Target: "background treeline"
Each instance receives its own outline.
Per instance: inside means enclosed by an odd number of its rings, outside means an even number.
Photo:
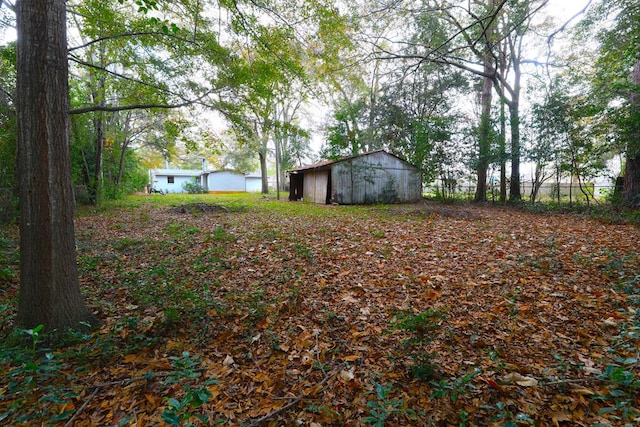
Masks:
[[[543,186],[560,187],[562,182],[574,182],[588,203],[592,198],[589,188],[596,177],[609,177],[612,188],[618,177],[619,190],[610,200],[632,206],[640,204],[640,58],[640,6],[632,0],[599,0],[572,17],[557,18],[548,0],[490,0],[466,2],[419,0],[394,2],[376,1],[343,3],[325,0],[249,2],[198,0],[144,2],[137,14],[124,2],[68,1],[72,175],[78,201],[94,203],[144,189],[149,167],[201,168],[203,158],[209,168],[231,168],[247,172],[259,169],[263,175],[263,192],[268,190],[267,176],[277,174],[278,185],[285,187],[287,169],[316,160],[355,154],[382,148],[403,157],[424,170],[424,181],[439,197],[452,197],[459,188],[472,186],[475,201],[537,199]],[[14,2],[4,1],[0,9],[0,27],[4,35],[0,53],[0,215],[4,221],[12,217],[15,204],[15,78],[16,48],[10,37],[14,22]]]

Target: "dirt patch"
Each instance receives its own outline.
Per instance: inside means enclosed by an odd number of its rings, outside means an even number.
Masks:
[[[199,202],[195,203],[190,203],[171,208],[170,211],[174,213],[188,214],[199,213],[216,213],[221,212],[226,213],[231,212],[230,208],[226,206],[215,204]]]

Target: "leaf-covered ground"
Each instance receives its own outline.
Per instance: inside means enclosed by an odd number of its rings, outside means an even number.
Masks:
[[[243,196],[183,199],[147,195],[101,211],[80,213],[77,220],[78,261],[84,294],[105,324],[96,334],[66,347],[42,350],[38,331],[18,331],[35,342],[32,348],[1,347],[0,422],[4,425],[187,425],[496,425],[639,425],[640,407],[638,349],[640,259],[637,251],[639,230],[630,225],[608,225],[579,216],[538,215],[507,208],[432,204],[365,207],[317,206]],[[0,234],[1,290],[2,329],[9,334],[17,292],[16,229],[2,229]]]

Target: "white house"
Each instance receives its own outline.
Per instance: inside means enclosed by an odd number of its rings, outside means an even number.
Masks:
[[[229,170],[222,170],[218,171],[210,171],[206,173],[206,180],[207,184],[205,188],[210,193],[242,192],[246,191],[245,175],[241,173]]]
[[[262,192],[262,177],[260,173],[250,173],[245,176],[246,180],[246,192]]]
[[[260,174],[245,174],[230,170],[221,170],[219,171],[212,171],[206,172],[206,190],[210,193],[257,192],[261,191],[261,178]]]
[[[153,169],[149,171],[151,188],[156,191],[161,191],[164,193],[181,193],[185,192],[183,184],[187,183],[192,183],[194,182],[203,185],[203,170],[169,169]]]
[[[153,169],[149,171],[151,188],[156,191],[160,191],[164,193],[180,193],[185,192],[184,184],[188,182],[194,182],[202,186],[203,190],[212,193],[260,192],[262,187],[261,174],[246,174],[230,170],[211,171],[195,170],[171,169]]]

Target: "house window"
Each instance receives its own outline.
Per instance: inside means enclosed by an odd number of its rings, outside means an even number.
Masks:
[[[174,182],[174,176],[169,176],[167,177],[167,181],[169,184],[173,184]]]

